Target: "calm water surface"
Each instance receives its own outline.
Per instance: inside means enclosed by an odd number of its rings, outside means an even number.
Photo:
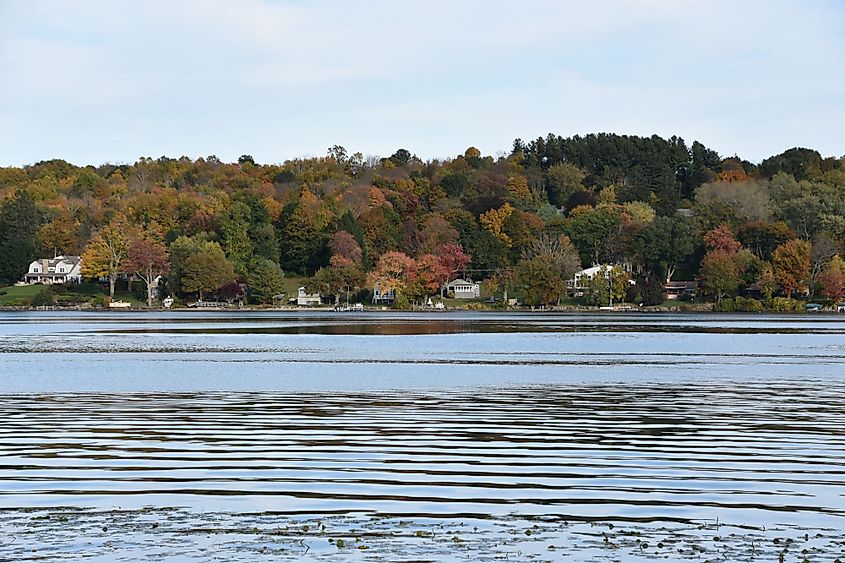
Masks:
[[[518,553],[525,559],[706,559],[697,548],[739,557],[779,553],[790,535],[821,557],[842,556],[845,527],[845,316],[450,314],[445,315],[244,313],[1,314],[0,324],[0,532],[16,539],[0,546],[0,557],[180,558],[243,554],[244,560],[286,558],[500,559]],[[363,549],[338,548],[332,533]]]

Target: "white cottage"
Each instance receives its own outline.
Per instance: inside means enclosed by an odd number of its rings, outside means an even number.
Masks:
[[[475,299],[480,297],[480,284],[468,279],[456,279],[445,284],[444,288],[447,293],[452,293],[456,299]]]
[[[58,256],[52,259],[42,259],[34,261],[30,264],[27,272],[24,277],[25,281],[30,284],[54,284],[79,283],[82,281],[81,266],[81,257],[77,256]]]
[[[580,271],[575,274],[572,279],[567,281],[567,288],[570,293],[575,296],[582,296],[587,290],[589,286],[589,282],[603,271],[604,278],[609,278],[611,272],[615,265],[609,264],[600,264]],[[617,264],[624,272],[629,274],[633,271],[630,264],[626,264]],[[636,285],[636,281],[632,279],[628,281],[632,285]]]
[[[395,289],[384,289],[381,282],[375,282],[373,290],[372,304],[389,305],[393,304],[396,296]]]
[[[319,306],[321,303],[321,293],[308,293],[305,286],[297,288],[297,293],[296,304],[299,306]]]

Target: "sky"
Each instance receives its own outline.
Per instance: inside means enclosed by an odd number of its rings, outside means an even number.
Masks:
[[[336,143],[350,151],[386,157],[402,146],[424,159],[453,157],[472,145],[493,156],[510,150],[514,138],[533,139],[551,132],[565,136],[598,132],[682,137],[689,143],[696,139],[725,156],[737,155],[755,162],[795,146],[815,148],[825,156],[845,155],[845,3],[840,0],[595,0],[585,1],[360,0],[353,2],[318,0],[75,0],[0,0],[0,166],[21,165],[58,157],[77,164],[132,163],[142,156],[217,156],[227,162],[249,153],[261,164],[323,154]]]

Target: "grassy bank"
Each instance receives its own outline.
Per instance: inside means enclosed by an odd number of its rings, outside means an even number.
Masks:
[[[64,286],[48,286],[40,285],[12,286],[0,287],[0,306],[23,307],[31,306],[34,300],[39,293],[47,289],[53,292],[56,305],[101,305],[105,303],[107,298],[107,292],[100,285],[87,283]],[[125,290],[115,292],[115,300],[121,300],[130,302],[135,306],[144,304],[130,292]]]

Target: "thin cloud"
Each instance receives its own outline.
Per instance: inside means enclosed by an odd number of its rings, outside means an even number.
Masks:
[[[400,3],[377,0],[355,3],[260,0],[195,2],[180,0],[139,2],[82,0],[74,3],[12,0],[0,4],[0,78],[7,87],[0,91],[0,164],[20,164],[58,156],[75,162],[132,161],[142,155],[218,155],[230,161],[246,151],[265,163],[323,151],[338,141],[361,152],[389,154],[401,145],[424,157],[451,156],[472,144],[491,154],[509,148],[513,137],[529,139],[550,132],[566,135],[605,131],[634,134],[678,134],[689,140],[698,139],[722,153],[758,160],[795,145],[811,146],[834,156],[845,152],[840,133],[845,123],[840,101],[845,94],[845,78],[837,70],[845,53],[845,39],[840,32],[845,8],[833,3],[624,0],[503,2],[491,1]]]

